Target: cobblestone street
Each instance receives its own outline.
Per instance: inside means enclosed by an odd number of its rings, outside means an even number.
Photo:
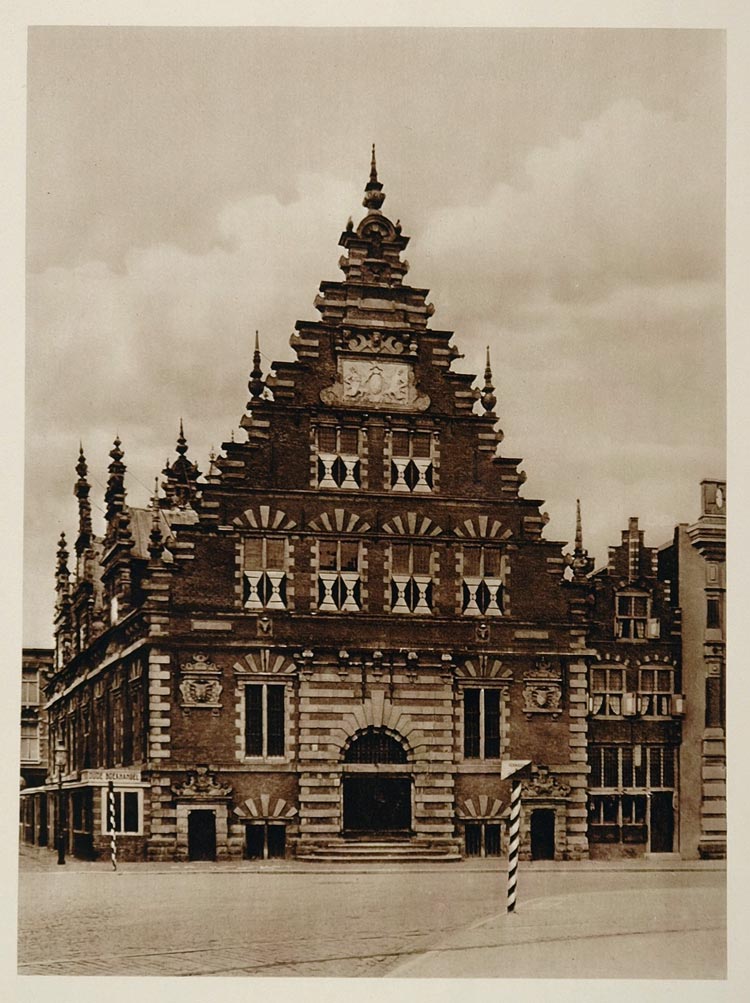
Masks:
[[[28,975],[277,976],[405,976],[605,977],[722,978],[725,968],[724,872],[715,868],[663,870],[605,869],[587,866],[522,870],[517,916],[504,916],[504,867],[469,865],[326,871],[292,865],[264,869],[195,865],[190,868],[133,864],[116,873],[99,864],[53,869],[30,860],[21,872],[19,892],[19,973]],[[645,932],[648,936],[635,950],[632,937]]]

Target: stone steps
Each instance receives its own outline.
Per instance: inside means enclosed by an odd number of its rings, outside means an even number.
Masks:
[[[297,859],[302,861],[334,863],[371,863],[376,862],[395,863],[451,861],[459,861],[461,857],[457,846],[450,843],[434,841],[427,839],[385,839],[357,840],[341,838],[313,844],[312,846],[297,845]]]

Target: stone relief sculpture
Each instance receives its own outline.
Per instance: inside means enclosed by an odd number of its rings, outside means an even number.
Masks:
[[[408,364],[384,359],[370,360],[345,358],[339,361],[339,378],[334,385],[321,391],[321,399],[324,403],[334,405],[339,404],[362,405],[424,410],[430,405],[430,397],[419,393],[412,368]]]

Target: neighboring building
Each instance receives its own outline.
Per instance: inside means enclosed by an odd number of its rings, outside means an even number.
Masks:
[[[706,480],[701,483],[701,514],[695,524],[676,527],[673,543],[660,551],[661,574],[673,581],[674,601],[681,615],[681,643],[683,688],[686,696],[681,748],[679,793],[681,807],[679,833],[681,854],[686,857],[725,857],[727,837],[726,808],[726,734],[725,615],[726,485],[724,481]]]
[[[590,664],[589,687],[589,840],[592,857],[672,852],[678,848],[677,830],[680,807],[678,788],[682,716],[685,712],[680,653],[679,619],[673,607],[670,582],[658,579],[658,550],[646,547],[636,518],[631,518],[618,547],[610,547],[608,566],[590,577],[593,588],[589,646],[597,651]]]
[[[175,461],[164,470],[163,492],[147,510],[127,506],[122,445],[115,439],[106,492],[106,530],[102,540],[93,535],[87,464],[81,450],[75,491],[80,512],[73,573],[64,536],[58,549],[55,666],[48,692],[50,745],[65,745],[67,762],[49,777],[48,794],[61,782],[66,847],[82,857],[108,852],[107,789],[113,783],[119,854],[136,860],[299,856],[306,859],[399,858],[446,860],[503,853],[510,783],[501,779],[502,758],[532,761],[523,789],[522,856],[577,860],[606,846],[623,852],[672,850],[675,821],[665,807],[676,791],[675,760],[680,740],[678,626],[652,552],[633,523],[606,571],[592,577],[579,526],[567,570],[561,543],[543,539],[542,502],[521,497],[520,459],[501,455],[489,352],[482,387],[450,367],[459,354],[449,331],[430,329],[427,290],[405,286],[407,236],[380,211],[384,197],[373,156],[362,221],[341,234],[343,281],[324,281],[315,302],[320,321],[299,321],[291,340],[297,361],[276,363],[264,379],[256,336],[248,409],[240,422],[248,441],[226,443],[204,478],[190,459],[181,425]],[[629,719],[624,698],[636,693],[640,720]]]
[[[22,658],[21,725],[21,741],[20,758],[22,787],[35,787],[44,784],[47,773],[47,733],[45,717],[43,711],[44,699],[44,688],[51,674],[53,665],[53,653],[52,649],[24,648]]]
[[[46,716],[43,709],[45,700],[44,688],[51,674],[53,663],[53,653],[52,649],[26,648],[22,655],[20,763],[21,789],[37,788],[45,784],[48,771],[48,750]],[[43,841],[46,837],[47,826],[46,817],[46,797],[35,800],[25,799],[21,821],[24,839],[29,842],[39,842],[40,834]]]

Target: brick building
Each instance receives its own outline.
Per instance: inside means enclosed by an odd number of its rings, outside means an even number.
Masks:
[[[593,578],[579,530],[567,570],[561,542],[544,540],[541,501],[522,497],[520,459],[501,454],[489,353],[483,381],[453,371],[453,332],[430,328],[429,291],[405,285],[407,236],[380,211],[384,199],[373,156],[362,221],[341,233],[343,281],[324,281],[315,302],[318,321],[298,321],[291,342],[297,360],[275,363],[264,377],[256,335],[243,442],[226,442],[204,477],[190,459],[182,425],[173,462],[147,510],[127,505],[124,456],[118,439],[110,453],[104,538],[93,534],[87,464],[81,450],[75,489],[80,514],[73,572],[64,537],[58,550],[55,667],[48,693],[50,741],[67,749],[63,780],[65,839],[70,851],[88,856],[108,849],[105,791],[114,783],[119,852],[136,860],[290,856],[335,860],[357,856],[447,860],[502,853],[510,786],[500,778],[501,758],[532,760],[532,772],[524,787],[522,854],[536,858],[580,859],[589,849],[589,777],[589,720],[598,747],[628,742],[654,749],[675,741],[674,721],[657,712],[638,731],[614,732],[610,687],[626,640],[642,654],[638,686],[658,700],[661,671],[676,672],[668,589],[654,581],[656,565],[633,526],[605,575]],[[618,605],[620,629],[640,631],[643,618],[637,598],[647,593],[648,662],[642,637],[614,637],[603,610],[616,596],[634,597],[632,608]],[[619,799],[617,844],[641,816]],[[591,820],[591,831],[603,834],[610,808]],[[662,619],[664,635],[648,634],[656,617]],[[638,559],[628,564],[634,534]],[[599,690],[589,694],[589,670]]]
[[[589,644],[596,652],[591,661],[589,681],[589,761],[591,768],[589,783],[589,837],[592,856],[630,855],[648,852],[672,852],[677,844],[675,838],[681,722],[686,706],[682,685],[679,614],[672,600],[671,582],[659,578],[658,550],[644,546],[644,533],[632,517],[618,547],[609,548],[608,565],[589,578],[593,589]]]

